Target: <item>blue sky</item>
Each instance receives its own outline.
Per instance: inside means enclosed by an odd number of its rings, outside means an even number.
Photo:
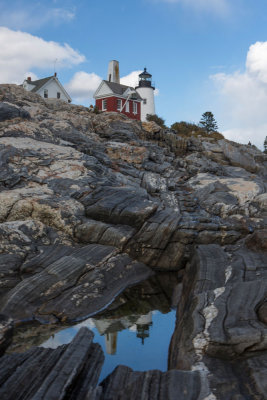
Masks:
[[[221,132],[229,139],[245,143],[249,141],[261,147],[267,132],[267,0],[136,0],[132,1],[122,0],[48,0],[44,1],[22,0],[0,1],[0,83],[22,83],[25,76],[30,75],[34,78],[41,78],[53,74],[55,61],[59,79],[66,87],[75,102],[86,105],[92,103],[92,94],[102,78],[106,78],[108,61],[115,58],[119,61],[121,77],[126,77],[123,82],[133,84],[137,78],[137,72],[146,67],[153,76],[158,92],[156,99],[156,113],[165,119],[168,125],[183,120],[197,123],[204,111],[213,111]]]

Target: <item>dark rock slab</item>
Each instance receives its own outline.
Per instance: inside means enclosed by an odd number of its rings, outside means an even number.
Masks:
[[[246,170],[251,172],[255,172],[257,169],[257,165],[254,158],[253,149],[249,150],[248,148],[243,148],[239,147],[236,143],[231,143],[227,141],[223,140],[222,139],[219,143],[223,151],[225,157],[230,161],[233,166],[240,166]]]
[[[118,366],[111,375],[108,376],[100,385],[102,388],[102,392],[99,398],[102,400],[134,400],[141,398],[144,400],[174,400],[178,399],[185,400],[196,400],[194,399],[204,400],[210,393],[209,389],[204,386],[199,372],[195,372],[172,370],[164,373],[158,370],[152,370],[144,372],[136,372],[129,368],[124,366]]]
[[[114,246],[121,249],[133,235],[135,232],[135,230],[129,226],[125,225],[114,225],[103,223],[100,221],[91,220],[87,220],[84,224],[79,225],[76,229],[75,237],[82,243],[98,243],[100,244]]]
[[[153,274],[151,270],[143,264],[133,260],[126,254],[120,254],[118,255],[113,255],[105,262],[101,263],[101,268],[96,268],[91,271],[85,272],[71,289],[67,291],[63,291],[56,297],[52,298],[43,304],[39,309],[39,313],[44,319],[46,315],[53,314],[63,321],[75,321],[80,320],[95,314],[104,308],[113,301],[115,297],[123,291],[127,287],[135,284],[147,278]]]
[[[100,124],[96,125],[95,129],[98,134],[103,138],[114,141],[119,142],[127,142],[134,141],[138,140],[138,136],[137,136],[135,131],[137,131],[136,126],[134,129],[132,124],[131,126],[128,121],[122,121],[118,120],[116,121],[111,121],[107,124]],[[140,126],[139,129],[140,131]]]
[[[6,103],[0,103],[0,122],[11,119],[16,118],[30,119],[30,115],[27,111],[14,106]]]
[[[267,376],[266,361],[267,363],[266,353],[246,359],[238,359],[240,360],[230,362],[222,359],[211,358],[205,357],[204,359],[205,363],[209,369],[209,384],[213,392],[218,400],[233,399],[238,399],[251,400],[258,399],[262,400],[266,399],[266,380]]]
[[[0,280],[1,284],[0,289],[0,294],[1,296],[8,292],[9,290],[15,286],[21,281],[20,274],[20,266],[22,265],[23,261],[23,257],[19,256],[20,255],[13,254],[7,253],[9,254],[0,254]]]
[[[13,335],[13,330],[14,326],[13,321],[10,317],[6,316],[7,315],[0,314],[0,358],[4,353],[5,351],[11,343]]]
[[[183,265],[183,259],[185,247],[180,242],[173,239],[174,234],[178,226],[179,221],[181,217],[179,213],[171,213],[169,208],[156,212],[153,216],[149,218],[133,238],[129,242],[126,247],[126,250],[132,257],[137,259],[153,268],[165,270],[179,270]]]
[[[148,199],[148,195],[144,190],[128,187],[107,187],[101,188],[101,187],[81,200],[84,205],[86,216],[93,219],[113,224],[123,224],[135,227],[140,227],[144,222],[150,216],[155,212],[158,206],[156,203]]]
[[[118,254],[118,249],[112,246],[106,246],[98,244],[91,244],[81,247],[76,247],[57,244],[45,246],[38,246],[35,254],[25,260],[23,264],[19,263],[20,270],[14,264],[17,282],[13,282],[12,288],[6,288],[5,296],[0,299],[1,310],[19,320],[25,319],[30,320],[37,318],[44,321],[54,320],[55,316],[61,320],[72,320],[81,319],[98,311],[108,304],[124,289],[150,276],[153,272],[143,264],[133,260],[126,254]],[[7,259],[16,260],[12,254],[4,258],[5,263]],[[121,232],[130,230],[123,226]],[[113,241],[117,238],[112,238],[112,231],[109,237]],[[27,245],[31,240],[27,237]]]
[[[61,346],[54,350],[43,348],[33,348],[26,353],[18,354],[4,355],[0,360],[0,396],[2,400],[25,399],[45,400],[74,399],[82,399],[88,391],[96,386],[104,358],[100,345],[92,343],[93,337],[93,333],[86,328],[81,328],[78,333],[70,344]]]
[[[265,278],[266,262],[258,253],[254,253],[243,247],[239,248],[231,254],[227,254],[219,245],[205,245],[197,247],[184,279],[182,298],[178,306],[176,327],[169,350],[169,368],[190,368],[190,365],[195,365],[201,361],[204,355],[221,358],[234,359],[242,355],[247,357],[252,356],[258,351],[266,351],[267,335],[267,326],[261,321],[264,316],[264,305],[266,300],[267,282]]]

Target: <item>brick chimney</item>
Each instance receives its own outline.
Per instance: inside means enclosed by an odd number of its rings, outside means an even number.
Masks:
[[[54,77],[57,77],[57,72],[55,72],[54,75]]]
[[[31,82],[31,77],[27,77],[27,81]]]

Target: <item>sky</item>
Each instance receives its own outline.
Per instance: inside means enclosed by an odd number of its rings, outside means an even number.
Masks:
[[[251,143],[262,149],[267,131],[267,0],[87,0],[48,0],[44,1],[24,0],[0,0],[0,83],[22,83],[27,76],[37,79],[53,75],[55,71],[75,103],[87,106],[94,103],[93,94],[101,81],[107,77],[108,62],[114,59],[120,62],[121,83],[133,85],[138,81],[138,73],[146,67],[156,85],[155,95],[156,113],[165,120],[168,126],[175,122],[184,121],[198,123],[203,112],[212,111],[221,131],[228,139],[243,143]]]

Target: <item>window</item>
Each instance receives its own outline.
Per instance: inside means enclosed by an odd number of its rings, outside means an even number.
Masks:
[[[136,114],[137,114],[137,103],[135,102],[133,102],[133,113]]]
[[[60,99],[61,95],[61,93],[59,92],[57,92],[57,99]]]
[[[128,112],[129,112],[129,101],[127,101],[125,111]]]
[[[103,111],[107,110],[107,100],[106,99],[102,101],[102,109]]]
[[[121,99],[117,99],[117,111],[121,111],[122,105],[122,100]]]
[[[143,99],[143,104],[147,104],[147,99]]]
[[[48,98],[48,90],[46,89],[44,89],[44,98]]]

